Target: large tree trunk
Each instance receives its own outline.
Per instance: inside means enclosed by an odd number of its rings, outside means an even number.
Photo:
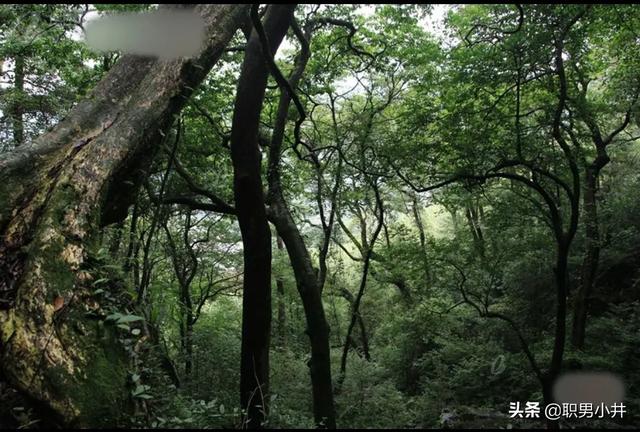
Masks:
[[[234,195],[238,220],[242,236],[244,256],[243,305],[240,390],[242,407],[247,410],[246,427],[253,428],[261,427],[268,409],[269,365],[269,353],[271,321],[271,234],[266,213],[261,174],[261,156],[258,145],[259,123],[269,72],[263,49],[273,55],[283,39],[290,25],[295,5],[270,5],[265,16],[264,29],[270,47],[263,47],[258,33],[254,28],[247,44],[236,96],[231,133],[231,153],[234,170]]]
[[[195,58],[163,61],[127,55],[115,65],[87,99],[79,103],[58,126],[29,145],[23,145],[0,159],[0,353],[3,375],[17,388],[49,410],[53,417],[66,424],[91,425],[109,423],[109,414],[117,413],[126,398],[127,358],[113,339],[114,334],[97,319],[88,319],[87,314],[99,317],[105,313],[92,295],[92,248],[100,227],[123,219],[160,141],[193,90],[205,77],[246,15],[247,7],[242,5],[208,5],[196,7],[206,24],[207,40]]]

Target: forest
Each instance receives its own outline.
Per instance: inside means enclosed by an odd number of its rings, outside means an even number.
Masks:
[[[228,4],[224,5],[90,4],[6,4],[0,6],[0,429],[92,428],[251,429],[605,428],[634,430],[640,426],[640,9],[634,4]]]

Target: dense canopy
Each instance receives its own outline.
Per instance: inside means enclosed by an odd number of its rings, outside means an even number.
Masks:
[[[629,428],[640,427],[640,10],[637,5],[465,4],[449,5],[201,5],[0,5],[0,428],[90,427],[159,428]],[[202,24],[204,37],[194,55],[174,57],[95,49],[84,37],[91,24],[108,16],[128,14],[132,24],[158,10],[189,13]],[[580,372],[598,385],[595,397],[571,383],[576,399],[567,399],[557,383]],[[113,43],[144,43],[113,30]],[[170,21],[158,34],[175,31]],[[561,415],[548,415],[556,403]]]

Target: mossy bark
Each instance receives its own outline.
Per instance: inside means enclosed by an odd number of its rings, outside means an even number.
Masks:
[[[115,415],[126,397],[126,357],[109,334],[94,317],[101,308],[89,291],[94,278],[88,263],[90,247],[100,227],[123,219],[162,138],[194,89],[204,78],[246,16],[248,5],[200,5],[196,9],[206,23],[207,37],[199,54],[192,59],[158,60],[127,55],[114,66],[89,97],[78,105],[58,126],[32,143],[23,145],[0,159],[0,324],[0,358],[3,375],[15,387],[50,410],[61,424],[81,426],[103,425],[110,409]]]

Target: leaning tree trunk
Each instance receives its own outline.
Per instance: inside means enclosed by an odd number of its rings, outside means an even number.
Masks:
[[[220,57],[225,46],[246,17],[247,7],[242,5],[205,5],[196,9],[204,20],[207,38],[195,58],[163,61],[127,55],[115,65],[87,99],[79,103],[58,126],[29,145],[23,145],[0,159],[0,354],[3,375],[11,384],[36,401],[55,419],[65,424],[86,425],[105,423],[108,413],[117,411],[126,398],[127,358],[98,318],[106,312],[92,295],[92,250],[100,227],[123,219],[161,139],[192,92]]]
[[[331,359],[329,343],[330,330],[325,316],[320,287],[316,271],[313,266],[310,254],[285,202],[280,199],[271,203],[271,219],[279,235],[283,240],[289,256],[295,277],[298,291],[302,300],[306,321],[306,332],[310,340],[311,350],[311,357],[308,363],[311,374],[314,417],[317,425],[322,428],[335,429],[336,424],[331,372]]]

